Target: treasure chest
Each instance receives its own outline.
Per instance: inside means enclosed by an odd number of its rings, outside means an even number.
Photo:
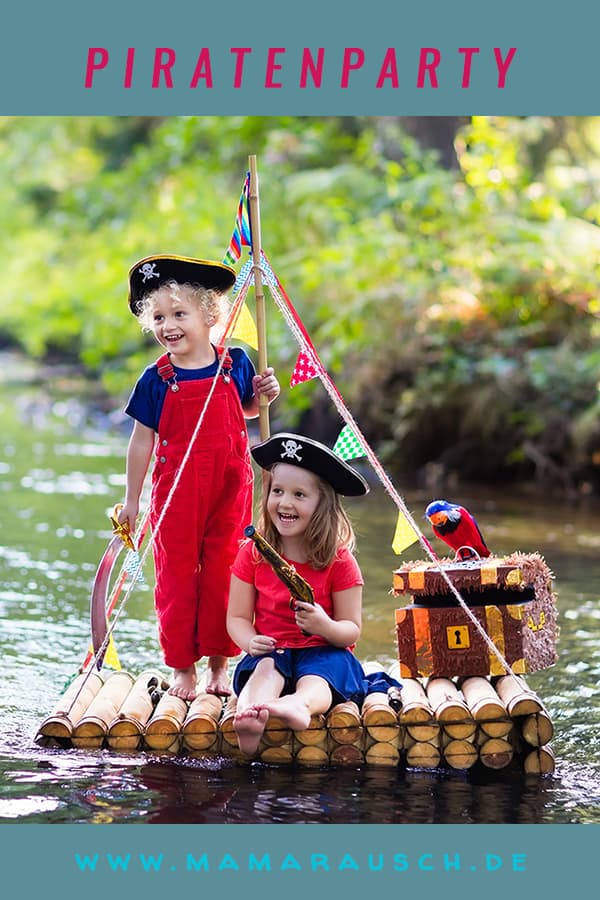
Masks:
[[[516,553],[507,557],[491,557],[464,561],[408,562],[393,573],[393,595],[410,595],[412,603],[395,610],[396,635],[401,676],[408,677],[502,675],[505,671],[504,660],[515,674],[522,674],[547,668],[557,662],[556,645],[558,636],[556,602],[552,589],[552,575],[541,555]]]

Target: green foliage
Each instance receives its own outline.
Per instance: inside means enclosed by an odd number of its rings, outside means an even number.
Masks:
[[[444,170],[435,151],[418,146],[401,119],[257,117],[87,118],[0,119],[0,214],[7,223],[0,337],[38,359],[55,353],[80,364],[121,402],[140,370],[157,352],[126,307],[127,272],[135,260],[156,251],[222,258],[229,240],[249,152],[258,157],[263,246],[338,387],[381,456],[408,481],[431,463],[461,477],[493,479],[538,476],[574,489],[600,487],[600,443],[597,351],[600,309],[600,119],[475,117],[455,135],[457,169]],[[318,383],[285,390],[299,348],[273,305],[268,308],[269,355],[284,387],[279,413],[289,426],[312,407],[321,411]],[[323,431],[335,430],[338,415],[331,409]]]

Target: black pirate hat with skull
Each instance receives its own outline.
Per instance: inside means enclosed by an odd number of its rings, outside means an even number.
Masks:
[[[368,493],[369,487],[364,478],[350,466],[333,453],[328,447],[316,441],[294,433],[278,433],[251,448],[251,454],[261,468],[269,470],[277,463],[286,463],[307,469],[331,485],[338,494],[345,496],[359,496]]]
[[[224,293],[232,287],[236,278],[235,270],[228,265],[215,261],[191,258],[174,255],[163,255],[159,254],[143,258],[133,265],[129,272],[129,293],[128,300],[131,311],[136,315],[140,315],[142,298],[152,290],[158,288],[166,282],[173,280],[181,284],[186,283],[195,284]]]

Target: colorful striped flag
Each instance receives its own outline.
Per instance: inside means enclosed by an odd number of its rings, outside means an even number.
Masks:
[[[226,253],[223,262],[227,264],[232,265],[240,259],[242,246],[252,247],[249,208],[249,201],[248,203],[250,180],[250,171],[246,176],[238,205],[233,233]]]
[[[358,458],[366,455],[358,439],[352,430],[349,425],[345,425],[339,434],[333,449],[333,453],[343,460]]]
[[[414,529],[406,517],[402,510],[399,510],[397,522],[394,535],[392,542],[392,549],[396,554],[400,554],[419,539]]]

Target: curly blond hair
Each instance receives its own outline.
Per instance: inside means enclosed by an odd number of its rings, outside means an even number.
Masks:
[[[140,310],[138,317],[142,331],[153,332],[153,310],[155,301],[160,294],[166,294],[177,303],[186,298],[197,305],[204,315],[206,325],[210,328],[224,324],[230,311],[230,304],[226,295],[214,289],[209,289],[197,283],[181,282],[172,279],[149,291],[142,296],[140,303]]]

